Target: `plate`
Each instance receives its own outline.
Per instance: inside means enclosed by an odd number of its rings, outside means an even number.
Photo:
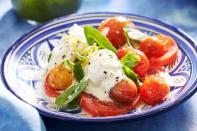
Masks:
[[[65,17],[58,18],[47,23],[35,29],[27,34],[23,36],[12,45],[6,52],[2,62],[2,75],[1,75],[3,82],[9,91],[10,91],[20,99],[31,105],[37,109],[41,114],[46,116],[65,120],[76,121],[107,122],[130,119],[137,119],[155,115],[173,108],[174,107],[186,100],[190,97],[196,92],[197,82],[197,44],[185,33],[179,29],[176,28],[157,20],[141,16],[129,14],[115,13],[87,13],[85,14],[76,14]],[[88,117],[82,114],[80,110],[76,110],[68,112],[62,112],[58,111],[46,101],[42,98],[38,91],[43,85],[44,74],[46,73],[46,69],[48,56],[61,37],[62,33],[67,32],[68,28],[72,26],[73,24],[77,24],[82,26],[87,25],[91,25],[97,27],[101,21],[107,18],[114,16],[121,16],[125,16],[132,19],[137,28],[147,34],[152,35],[159,34],[164,34],[173,37],[176,41],[180,49],[176,61],[170,65],[164,67],[174,79],[177,84],[177,86],[172,87],[170,94],[167,100],[160,104],[154,106],[150,106],[143,104],[139,106],[134,110],[128,113],[128,114],[110,117]]]

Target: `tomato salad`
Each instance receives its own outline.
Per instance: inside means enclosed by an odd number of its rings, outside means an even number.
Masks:
[[[73,25],[66,34],[63,34],[61,39],[55,48],[51,52],[48,59],[48,70],[45,77],[44,86],[45,94],[49,97],[54,98],[54,104],[58,109],[81,108],[83,112],[93,117],[97,117],[114,116],[124,114],[130,112],[142,103],[150,105],[155,105],[163,102],[170,91],[170,86],[164,77],[160,76],[161,72],[165,73],[164,66],[172,63],[176,60],[178,49],[176,42],[171,37],[161,34],[153,36],[149,36],[137,29],[131,19],[121,16],[109,18],[100,23],[99,27],[97,29],[87,25],[83,27],[77,25]]]

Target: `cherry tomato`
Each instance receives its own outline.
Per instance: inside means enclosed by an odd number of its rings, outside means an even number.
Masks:
[[[175,41],[170,37],[163,35],[157,35],[156,38],[160,40],[156,41],[158,40],[153,40],[152,38],[148,38],[142,41],[140,45],[140,50],[141,50],[146,53],[148,57],[151,65],[157,66],[161,66],[166,65],[171,63],[176,59],[178,50],[178,47]],[[163,48],[162,46],[163,44]]]
[[[60,93],[49,84],[49,75],[47,75],[45,82],[45,92],[48,96],[52,97],[56,97],[60,95]]]
[[[66,68],[65,68],[63,64],[61,64],[51,70],[49,74],[48,81],[52,88],[61,90],[65,89],[71,85],[73,80],[73,75],[71,70]]]
[[[125,39],[123,28],[128,24],[132,24],[130,19],[120,16],[116,17],[114,17],[107,19],[101,23],[101,24],[98,28],[98,30],[104,34],[110,41],[113,45],[115,47],[118,49],[119,48],[123,45],[124,45],[126,41],[126,37]]]
[[[110,97],[115,101],[122,103],[128,103],[133,101],[136,97],[138,93],[137,90],[137,88],[135,84],[132,80],[121,80],[123,81],[118,82],[112,89],[110,93]]]
[[[101,101],[92,95],[86,93],[82,93],[80,97],[80,105],[82,108],[83,109],[91,115],[94,116],[112,116],[124,114],[136,108],[137,104],[138,106],[140,102],[139,96],[132,102],[131,103],[123,104],[112,102],[107,102]]]
[[[145,54],[139,50],[129,47],[126,47],[118,49],[117,54],[118,58],[120,59],[125,56],[128,52],[128,51],[132,51],[131,52],[136,54],[140,56],[140,61],[136,66],[135,68],[134,66],[134,72],[136,73],[141,77],[145,75],[149,67],[149,61]]]
[[[165,96],[170,92],[170,90],[166,83],[162,78],[154,76],[151,76],[147,77],[143,83],[143,85],[141,87],[140,92],[140,96],[141,98],[146,104],[153,105],[157,104],[163,101]]]

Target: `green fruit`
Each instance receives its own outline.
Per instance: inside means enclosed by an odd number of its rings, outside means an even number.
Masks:
[[[79,8],[81,4],[81,0],[12,0],[13,7],[17,14],[21,16],[26,19],[34,20],[38,22],[42,22],[50,20],[54,18],[62,16],[67,15],[74,12]]]

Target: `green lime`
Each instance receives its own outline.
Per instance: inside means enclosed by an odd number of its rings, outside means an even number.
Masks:
[[[38,22],[42,22],[50,20],[54,18],[70,14],[74,12],[79,8],[81,4],[81,0],[12,0],[13,7],[17,14],[23,17],[23,18],[33,20]]]

